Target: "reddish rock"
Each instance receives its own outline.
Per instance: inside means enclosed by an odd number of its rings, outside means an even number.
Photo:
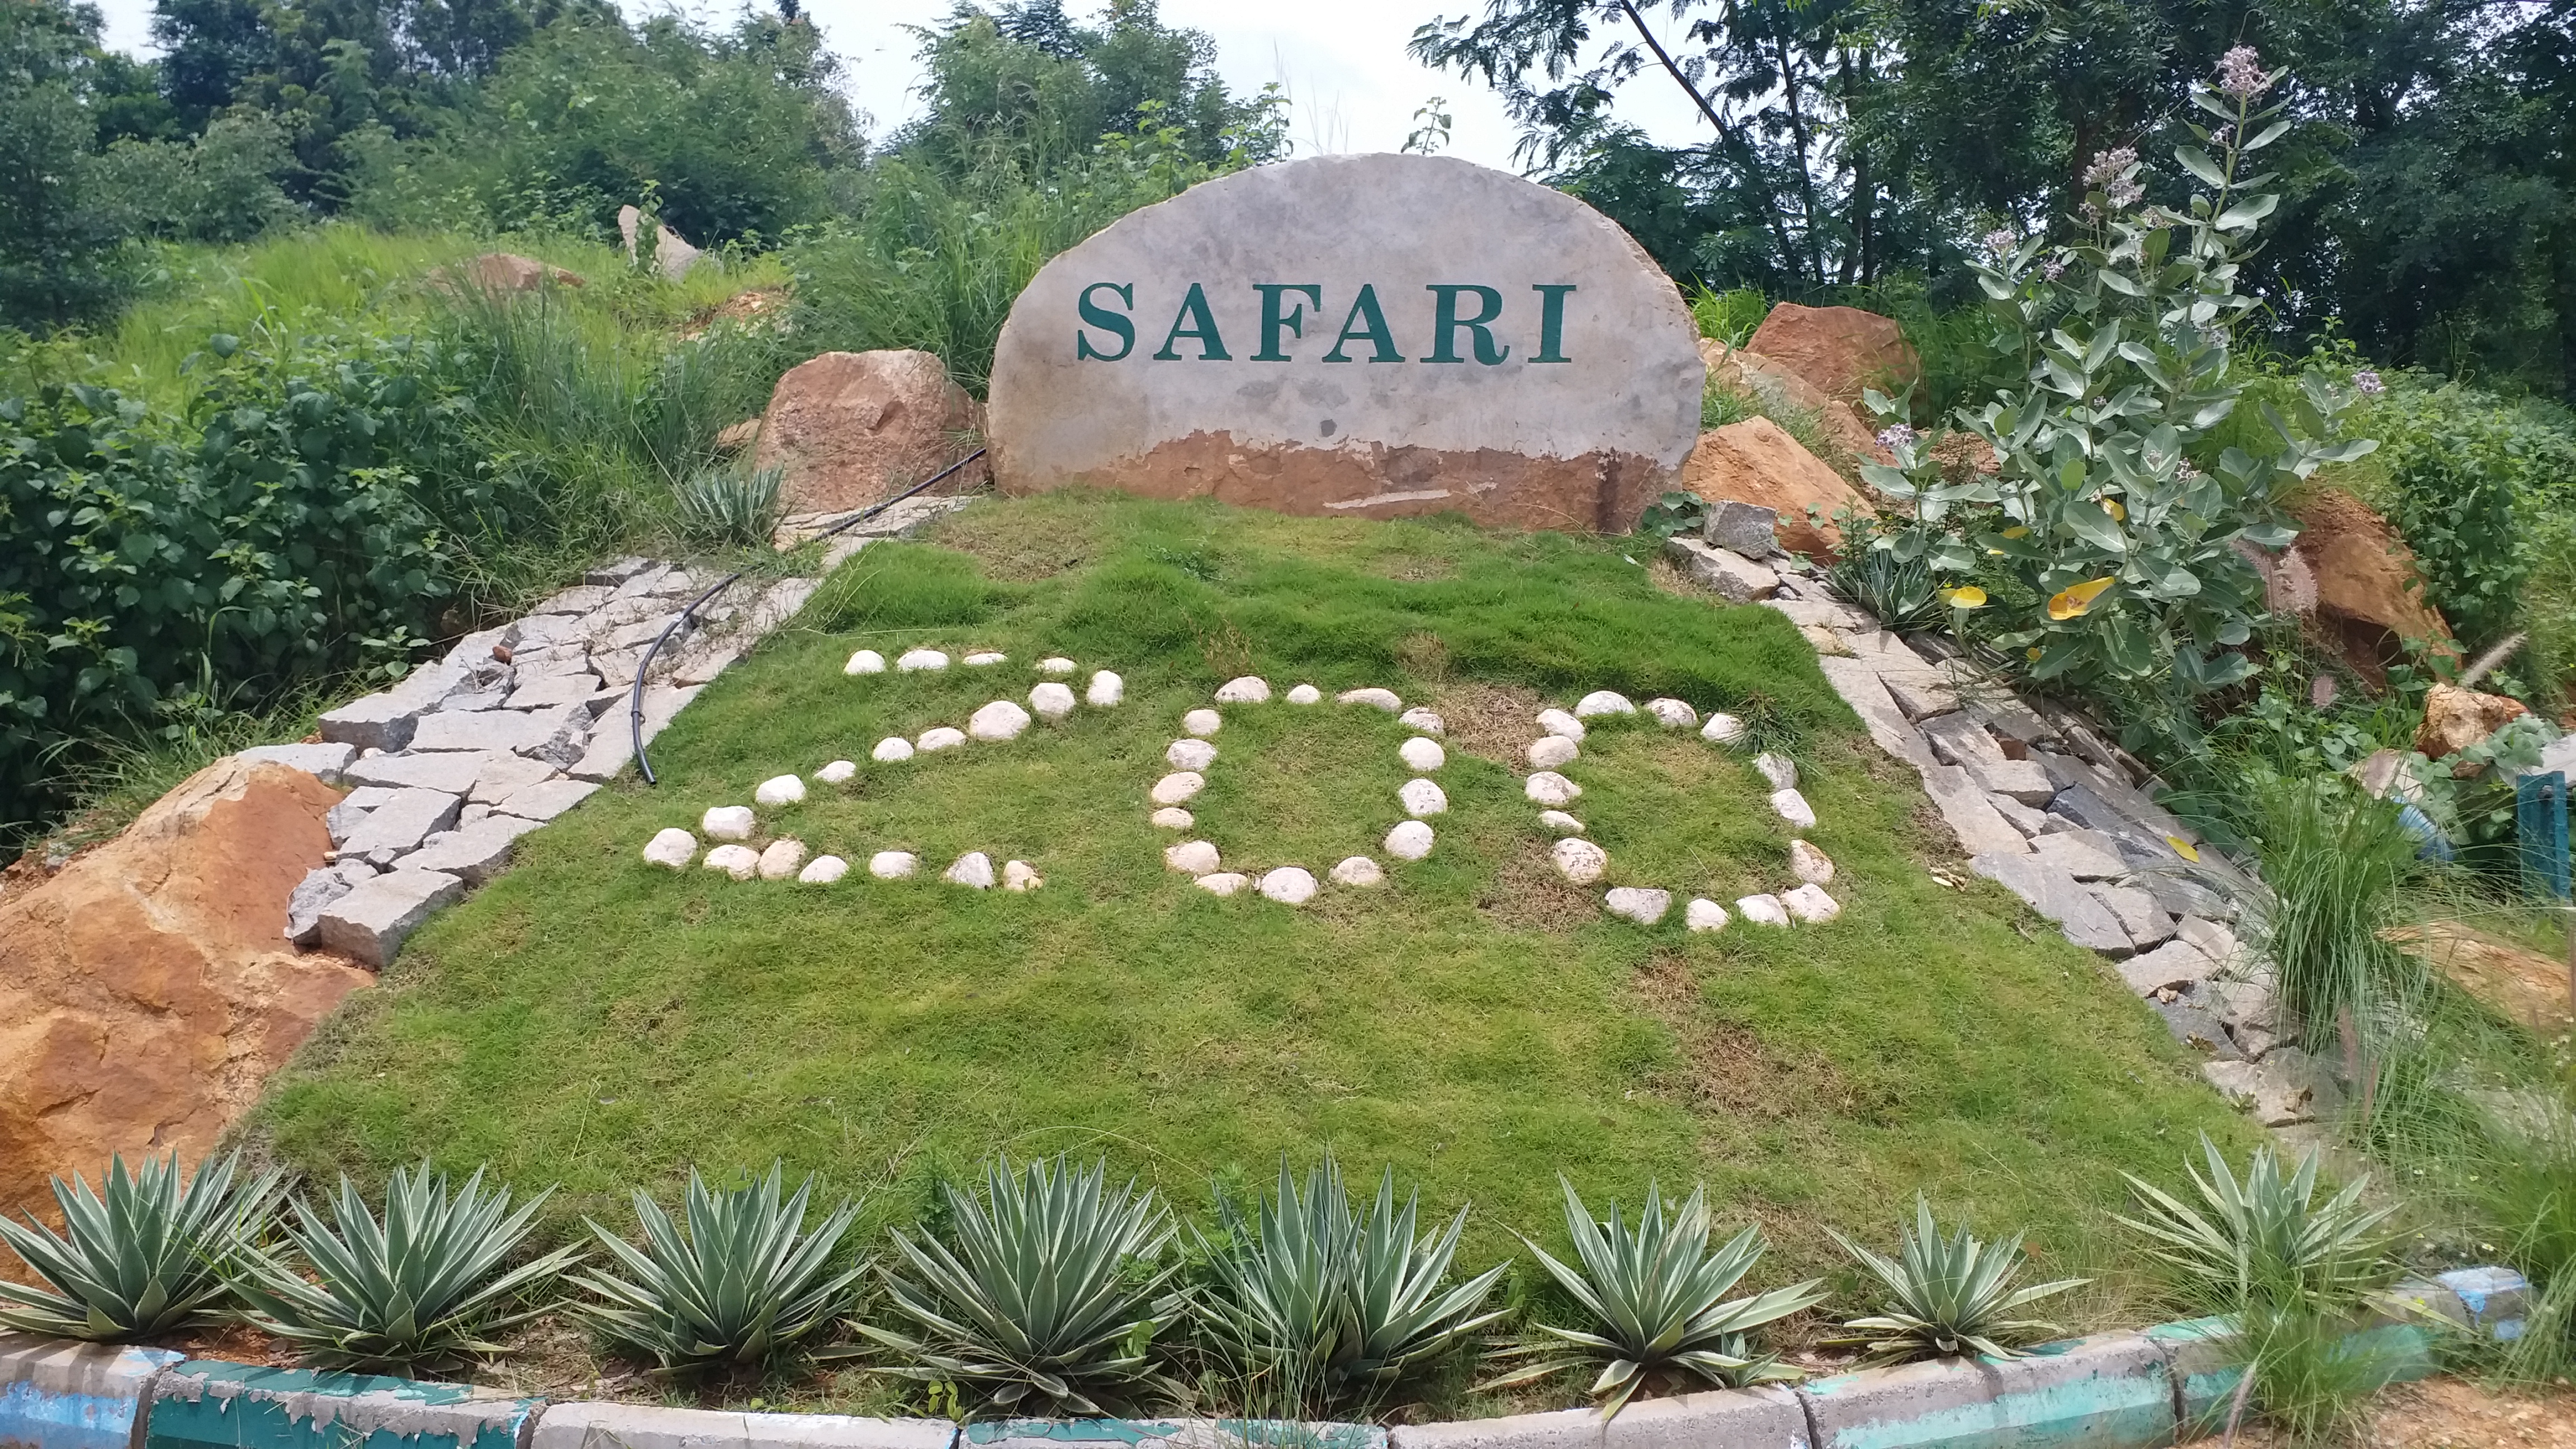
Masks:
[[[1725,386],[1758,397],[1768,409],[1814,414],[1827,441],[1855,460],[1891,463],[1893,457],[1876,443],[1874,434],[1851,405],[1827,394],[1778,361],[1749,349],[1732,349],[1714,339],[1700,339],[1700,351],[1711,378]]]
[[[1809,307],[1786,302],[1775,305],[1747,343],[1747,349],[1775,362],[1825,395],[1856,408],[1862,404],[1863,389],[1874,387],[1893,397],[1920,375],[1920,360],[1893,319],[1852,307]]]
[[[2432,760],[2439,760],[2477,744],[2514,719],[2530,713],[2526,706],[2511,698],[2448,685],[2434,685],[2426,696],[2424,719],[2414,742],[2416,750]]]
[[[114,840],[85,853],[39,886],[11,889],[0,901],[0,1166],[0,1208],[34,1203],[45,1195],[47,1176],[81,1171],[95,1184],[111,1155],[176,1151],[190,1161],[206,1152],[322,1017],[372,975],[336,956],[297,953],[282,937],[289,894],[331,847],[323,817],[340,795],[301,770],[235,758],[208,767],[162,798]]]
[[[781,376],[759,426],[754,454],[755,466],[784,468],[781,498],[788,513],[857,509],[877,502],[951,463],[969,448],[956,435],[981,431],[982,411],[949,377],[939,357],[924,351],[823,352]],[[963,469],[948,490],[961,491],[976,481]]]
[[[738,452],[753,443],[758,435],[761,422],[757,419],[746,419],[721,429],[714,440],[716,449],[728,453]]]
[[[1680,486],[1712,502],[1729,499],[1771,508],[1779,514],[1778,533],[1782,549],[1815,557],[1838,556],[1843,538],[1833,519],[1844,511],[1874,516],[1874,510],[1858,491],[1769,418],[1755,417],[1704,434],[1681,471]]]
[[[2351,494],[2322,485],[2308,490],[2290,508],[2302,532],[2291,548],[2313,580],[2314,611],[2321,624],[2335,635],[2346,660],[2375,683],[2384,678],[2384,667],[2405,657],[2407,641],[2430,641],[2437,651],[2457,652],[2449,626],[2422,598],[2420,576],[2413,556],[2396,530]]]
[[[584,279],[576,273],[521,255],[498,252],[480,255],[454,267],[442,267],[431,273],[432,284],[451,287],[462,283],[488,293],[532,292],[550,284],[577,288],[584,286]]]

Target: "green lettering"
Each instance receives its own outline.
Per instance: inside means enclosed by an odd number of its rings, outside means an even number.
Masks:
[[[1231,360],[1231,355],[1224,346],[1202,285],[1191,283],[1161,350],[1152,356],[1157,360],[1180,360],[1174,346],[1183,337],[1196,338],[1202,349],[1199,360]]]
[[[1321,290],[1318,284],[1253,284],[1262,297],[1261,350],[1250,360],[1283,362],[1291,360],[1281,349],[1282,330],[1293,333],[1302,339],[1302,324],[1306,310],[1303,305],[1288,309],[1283,314],[1282,301],[1285,293],[1303,293],[1319,312],[1321,308]]]
[[[1365,340],[1373,343],[1374,351],[1370,361],[1399,363],[1405,360],[1393,339],[1372,284],[1363,284],[1332,350],[1322,360],[1328,362],[1348,362],[1354,360],[1343,353],[1344,346],[1351,340]],[[1355,329],[1355,324],[1363,321],[1366,327]]]
[[[1114,352],[1102,352],[1093,345],[1087,332],[1077,328],[1077,360],[1121,360],[1131,352],[1135,338],[1133,324],[1129,317],[1108,310],[1092,301],[1094,293],[1106,290],[1119,296],[1128,311],[1133,309],[1133,285],[1096,282],[1085,288],[1078,299],[1078,309],[1084,325],[1099,328],[1118,339],[1118,349]]]
[[[1454,340],[1460,330],[1473,332],[1475,359],[1480,365],[1498,365],[1509,357],[1509,346],[1496,344],[1489,326],[1499,318],[1503,303],[1499,291],[1487,286],[1456,284],[1431,284],[1426,287],[1436,296],[1434,353],[1420,360],[1430,363],[1460,363],[1466,360],[1457,353]],[[1459,294],[1471,292],[1479,296],[1479,314],[1471,319],[1457,316]]]
[[[1565,297],[1577,289],[1574,284],[1534,284],[1533,289],[1542,295],[1542,308],[1539,350],[1528,360],[1534,363],[1562,363],[1571,360],[1562,353]]]

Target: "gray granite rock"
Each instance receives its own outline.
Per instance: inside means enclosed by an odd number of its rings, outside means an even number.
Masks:
[[[1970,867],[1979,875],[1997,881],[2047,918],[2057,923],[2070,941],[2096,950],[2121,951],[2129,949],[2130,939],[2106,906],[2067,874],[2028,854],[1982,853],[1971,858]]]
[[[402,860],[402,869],[434,871],[456,875],[470,885],[480,885],[507,866],[516,839],[540,826],[538,821],[497,813],[438,836]]]
[[[535,752],[562,734],[569,722],[569,709],[526,712],[504,710],[465,714],[437,713],[420,719],[411,747],[414,752]]]
[[[1829,682],[1859,716],[1879,749],[1924,771],[1938,763],[1921,734],[1896,705],[1875,670],[1859,660],[1821,656],[1815,661]]]
[[[363,823],[368,814],[392,799],[397,792],[394,787],[362,786],[351,791],[326,813],[326,826],[336,848],[344,843]]]
[[[462,897],[466,883],[456,875],[433,871],[400,869],[370,878],[322,910],[315,929],[316,945],[348,956],[366,966],[381,970],[394,958],[406,937],[434,911]]]
[[[2133,992],[2144,997],[2166,989],[2195,988],[2215,975],[2220,967],[2211,958],[2185,941],[2177,939],[2115,964],[2119,974]]]
[[[1996,855],[2005,856],[2029,854],[2031,840],[2005,820],[1963,767],[1930,765],[1922,769],[1925,790],[1965,852],[1973,856]]]
[[[1706,542],[1752,560],[1766,559],[1781,552],[1777,537],[1778,512],[1772,508],[1735,500],[1719,499],[1708,504],[1702,534]]]
[[[1955,685],[1938,673],[1887,669],[1881,671],[1881,678],[1893,700],[1909,720],[1922,721],[1956,711],[1960,707]]]
[[[320,916],[325,909],[376,874],[372,867],[354,861],[310,870],[290,895],[284,937],[299,946],[310,946],[317,940]]]
[[[1990,794],[2006,797],[2027,808],[2044,809],[2055,796],[2055,787],[2041,767],[2028,761],[1993,758],[1967,761],[1964,766],[1979,786]]]
[[[517,758],[502,752],[468,751],[454,752],[387,754],[355,760],[344,775],[352,784],[396,788],[422,788],[463,795],[471,791],[479,775],[495,761]]]
[[[350,743],[325,743],[315,744],[296,743],[253,747],[239,752],[239,759],[279,764],[308,773],[328,784],[341,784],[344,770],[356,757],[358,748]]]
[[[535,615],[577,615],[586,613],[606,603],[615,590],[612,585],[582,584],[562,590],[539,604],[530,612]]]
[[[602,587],[612,592],[620,585],[646,571],[666,567],[642,556],[626,556],[587,570],[584,577],[584,584]]]
[[[372,810],[339,849],[344,856],[367,857],[381,851],[405,852],[417,848],[428,835],[452,826],[463,803],[459,794],[419,788],[398,789],[383,804]]]
[[[565,771],[572,778],[603,781],[614,777],[633,761],[632,733],[627,707],[621,703],[595,724],[583,755]],[[653,682],[643,692],[643,735],[647,746],[700,691],[704,686],[676,686]]]
[[[624,691],[588,673],[564,672],[537,676],[515,683],[505,702],[507,709],[532,710],[572,705],[585,707],[594,718]]]
[[[520,790],[557,777],[558,771],[550,762],[510,754],[493,754],[482,757],[485,762],[466,793],[469,803],[493,804]],[[424,758],[439,759],[443,756],[430,756]]]
[[[1686,578],[1734,603],[1753,603],[1769,597],[1778,589],[1778,574],[1774,569],[1734,551],[1697,539],[1677,535],[1664,541],[1666,555]]]
[[[2097,885],[2092,889],[2117,918],[2135,946],[2140,949],[2151,948],[2175,936],[2174,918],[2158,905],[2150,892],[2131,886]]]
[[[2096,832],[2081,830],[2050,832],[2031,838],[2031,850],[2045,861],[2079,880],[2099,880],[2121,876],[2128,868],[2112,840]]]
[[[2186,1002],[2163,1003],[2151,1001],[2150,1005],[2179,1043],[2208,1060],[2239,1060],[2243,1057],[2219,1020],[2209,1012]]]
[[[508,795],[493,806],[496,815],[507,815],[535,822],[549,821],[571,809],[600,788],[599,783],[567,778],[550,780],[523,788]]]
[[[403,750],[410,742],[418,719],[451,695],[469,686],[469,672],[459,664],[442,663],[418,668],[391,689],[343,704],[320,715],[317,723],[325,742],[350,744],[360,749]]]

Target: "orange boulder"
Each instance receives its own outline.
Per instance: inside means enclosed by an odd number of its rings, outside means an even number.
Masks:
[[[759,425],[753,450],[756,467],[784,469],[781,497],[789,513],[850,510],[873,504],[947,465],[965,451],[954,435],[982,430],[982,409],[950,379],[939,357],[916,349],[862,352],[824,352],[782,375]],[[977,482],[963,471],[953,485],[960,490]]]
[[[2511,698],[2448,685],[2435,685],[2427,692],[2424,719],[2414,742],[2416,750],[2430,760],[2440,760],[2483,741],[2509,722],[2530,712],[2524,704]]]
[[[1703,434],[1681,471],[1680,486],[1709,501],[1733,500],[1771,508],[1779,515],[1778,534],[1783,549],[1816,557],[1838,556],[1843,538],[1835,519],[1839,513],[1875,514],[1866,498],[1768,417],[1755,417]]]
[[[2289,508],[2302,530],[2291,548],[2313,581],[2314,613],[2336,635],[2348,662],[2376,681],[2387,665],[2403,658],[2408,643],[2426,643],[2446,653],[2457,650],[2448,625],[2422,597],[2420,576],[2413,555],[2395,529],[2353,495],[2331,487],[2309,489]]]
[[[1863,389],[1873,386],[1893,397],[1920,375],[1920,360],[1893,319],[1857,308],[1839,306],[1818,308],[1783,302],[1773,307],[1747,343],[1747,349],[1781,365],[1823,394],[1853,407],[1861,406]]]

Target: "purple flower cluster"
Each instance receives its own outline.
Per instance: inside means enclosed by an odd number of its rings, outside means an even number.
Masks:
[[[1918,432],[1906,423],[1895,423],[1876,434],[1876,440],[1880,447],[1892,453],[1917,441]]]
[[[2101,187],[2114,210],[2122,210],[2134,205],[2144,197],[2144,187],[2133,178],[2139,159],[2134,148],[2126,146],[2097,153],[2084,172],[2084,180],[2087,185]]]
[[[2057,282],[2066,271],[2068,264],[2064,254],[2049,257],[2042,265],[2041,271],[2044,278],[2050,282]]]
[[[1997,228],[1987,233],[1982,239],[1983,244],[1987,251],[1995,255],[2000,256],[2010,251],[2017,240],[2015,233],[2010,228]]]
[[[2272,80],[2263,67],[2258,52],[2252,46],[2237,46],[2223,55],[2216,69],[2218,89],[2242,103],[2250,103],[2272,87]]]
[[[2364,396],[2377,396],[2387,391],[2384,380],[2375,370],[2363,369],[2353,373],[2352,382],[2357,392]]]

